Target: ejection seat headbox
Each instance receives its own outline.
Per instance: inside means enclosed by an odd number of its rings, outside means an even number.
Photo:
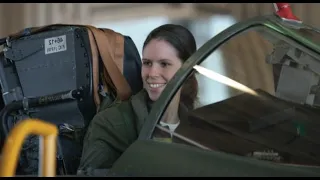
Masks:
[[[93,91],[98,90],[101,96],[116,96],[112,92],[104,93],[102,88],[103,84],[99,73],[98,87],[94,90],[93,83],[93,59],[88,30],[87,26],[63,25],[53,25],[48,28],[42,28],[35,32],[33,27],[20,32],[20,37],[16,38],[16,35],[6,38],[4,45],[4,52],[0,67],[1,73],[0,77],[3,94],[4,103],[7,105],[14,101],[18,101],[27,98],[32,98],[45,96],[68,91],[81,89],[81,93],[82,97],[77,100],[57,105],[55,104],[40,108],[32,115],[58,124],[68,122],[73,125],[79,126],[83,126],[92,118],[96,111],[95,105],[93,99]],[[142,88],[142,82],[140,77],[141,65],[141,60],[138,52],[133,42],[130,37],[124,35],[123,57],[122,55],[123,63],[119,63],[122,67],[119,68],[130,86],[133,95]],[[99,53],[99,72],[103,72],[104,64]]]
[[[3,53],[0,53],[0,82],[4,107],[0,113],[2,142],[16,121],[30,117],[37,118],[56,124],[59,128],[58,156],[60,159],[58,163],[59,169],[64,169],[65,173],[72,174],[76,172],[81,155],[81,140],[87,126],[97,111],[103,101],[111,103],[117,98],[124,100],[142,89],[141,70],[141,59],[136,47],[131,38],[120,34],[108,29],[99,29],[91,26],[73,25],[52,25],[38,28],[29,28],[0,40],[0,45],[3,45]],[[21,156],[28,157],[20,162],[20,174],[37,174],[37,164],[31,157],[37,157],[37,139],[31,138],[25,141],[28,147],[21,152]],[[63,136],[66,130],[74,132],[80,129],[80,134],[72,137],[79,137],[72,140]],[[31,144],[35,145],[30,149]]]

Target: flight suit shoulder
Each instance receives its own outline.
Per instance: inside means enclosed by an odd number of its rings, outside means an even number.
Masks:
[[[98,113],[93,119],[88,130],[89,131],[88,138],[92,139],[101,138],[102,135],[106,139],[112,140],[112,146],[115,145],[115,148],[122,152],[125,148],[129,145],[137,138],[137,134],[135,126],[136,122],[136,117],[129,102],[122,102],[104,110]],[[121,140],[117,142],[115,140]]]
[[[124,102],[118,103],[111,107],[103,110],[96,115],[96,118],[100,119],[104,119],[104,121],[108,121],[108,124],[114,127],[119,126],[127,126],[134,122],[135,120],[135,115],[130,103],[126,101]]]

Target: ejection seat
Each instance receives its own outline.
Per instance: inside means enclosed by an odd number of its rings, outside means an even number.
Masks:
[[[93,71],[91,51],[88,29],[82,26],[77,26],[69,25],[67,26],[53,26],[45,31],[40,32],[33,34],[28,34],[29,29],[25,29],[25,35],[17,39],[12,39],[8,38],[0,39],[1,45],[4,45],[4,53],[0,53],[0,79],[2,94],[1,98],[5,106],[0,113],[0,117],[2,124],[1,139],[2,143],[5,136],[18,121],[28,118],[38,118],[54,124],[59,128],[57,162],[57,175],[70,174],[75,174],[78,167],[81,156],[82,146],[82,138],[90,121],[96,113],[96,108],[93,97]],[[124,36],[123,74],[131,89],[132,94],[135,94],[142,89],[142,82],[140,74],[141,70],[141,60],[135,44],[130,37]],[[30,136],[26,140],[22,149],[16,175],[27,175],[37,174],[38,170],[38,136]],[[112,94],[105,94],[101,89],[100,94],[102,98],[114,100]],[[99,71],[103,71],[103,65],[100,55]],[[57,103],[46,104],[48,98]],[[30,102],[34,100],[37,101],[37,105],[31,106]]]

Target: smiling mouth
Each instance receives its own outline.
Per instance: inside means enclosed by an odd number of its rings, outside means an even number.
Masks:
[[[165,84],[149,84],[149,87],[152,88],[157,88],[165,86]]]

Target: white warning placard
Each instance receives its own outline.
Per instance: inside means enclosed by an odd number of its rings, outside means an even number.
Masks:
[[[67,50],[66,35],[61,35],[63,36],[54,37],[45,39],[44,41],[45,47],[45,54],[50,54],[59,52],[64,51],[66,51]]]

